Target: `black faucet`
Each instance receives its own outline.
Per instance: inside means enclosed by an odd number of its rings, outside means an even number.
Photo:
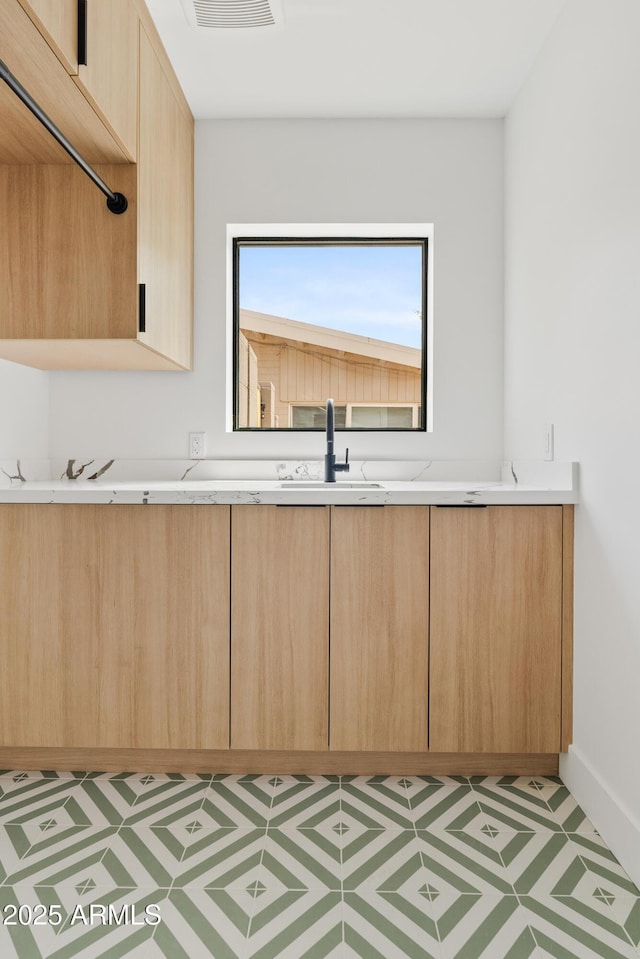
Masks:
[[[349,451],[347,447],[344,462],[336,462],[336,458],[334,452],[334,401],[330,397],[326,402],[326,431],[327,445],[326,454],[324,458],[325,469],[324,470],[324,481],[330,483],[336,482],[336,478],[335,473],[339,471],[349,472],[348,455]]]

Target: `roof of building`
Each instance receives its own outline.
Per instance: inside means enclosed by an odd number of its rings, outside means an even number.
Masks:
[[[240,309],[240,327],[243,332],[252,332],[295,342],[307,343],[315,346],[342,352],[365,356],[392,363],[420,369],[422,358],[420,349],[317,325],[305,323],[300,321],[250,310]]]

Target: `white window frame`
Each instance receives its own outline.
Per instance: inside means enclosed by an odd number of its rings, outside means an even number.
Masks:
[[[252,236],[318,238],[330,236],[336,237],[389,238],[405,237],[428,238],[428,261],[426,299],[427,303],[426,336],[426,368],[423,372],[426,377],[426,433],[433,432],[433,366],[434,318],[433,278],[434,270],[434,223],[404,223],[233,223],[227,224],[226,235],[227,259],[226,310],[226,405],[225,428],[227,433],[233,433],[233,383],[234,379],[233,362],[233,239],[239,237]],[[393,405],[373,403],[369,405]]]

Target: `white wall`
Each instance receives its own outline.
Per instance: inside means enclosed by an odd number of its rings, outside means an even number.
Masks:
[[[505,422],[506,456],[541,457],[544,421],[555,422],[557,459],[580,460],[582,491],[576,514],[575,655],[575,746],[560,771],[636,882],[640,882],[640,591],[638,587],[640,516],[640,166],[640,55],[640,5],[634,0],[568,0],[553,33],[506,121],[506,255]]]
[[[47,458],[49,454],[49,374],[0,359],[0,460],[36,458]]]
[[[196,128],[196,185],[195,368],[193,373],[51,373],[51,450],[53,456],[186,457],[188,431],[206,430],[209,457],[321,456],[322,438],[306,434],[229,434],[225,432],[225,227],[227,222],[433,222],[435,226],[435,432],[430,435],[355,434],[350,443],[352,457],[455,458],[485,459],[502,457],[503,133],[502,121],[361,120],[325,121],[199,121]]]

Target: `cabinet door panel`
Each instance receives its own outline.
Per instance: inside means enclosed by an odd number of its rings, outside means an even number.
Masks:
[[[61,164],[0,165],[0,198],[7,235],[12,240],[0,246],[0,281],[3,299],[0,335],[9,339],[135,339],[137,330],[136,233],[135,168],[123,165],[96,168],[111,186],[129,197],[132,206],[121,217],[111,214],[93,184],[75,165]]]
[[[39,105],[89,163],[123,163],[127,158],[121,144],[113,137],[45,38],[18,0],[3,0],[0,4],[0,58]],[[0,163],[72,163],[71,159],[9,88],[3,82],[0,86]]]
[[[328,747],[328,634],[329,508],[258,506],[234,506],[232,513],[232,613],[231,698],[231,747],[237,749],[279,749],[322,750]]]
[[[477,509],[454,509],[432,508],[431,536],[430,699],[430,750],[437,751],[539,753],[559,752],[560,738],[561,626],[562,606],[562,507],[504,507]]]
[[[0,572],[5,585],[0,597],[0,640],[5,681],[0,692],[0,742],[5,746],[108,747],[117,748],[228,748],[229,586],[229,507],[154,506],[32,505],[1,505]]]
[[[133,0],[89,0],[87,7],[87,40],[86,63],[78,66],[77,83],[98,114],[102,117],[127,152],[129,159],[135,160],[137,153],[138,78],[138,17]]]
[[[29,15],[70,74],[76,74],[78,69],[77,54],[78,26],[78,0],[20,0],[21,4]]]
[[[332,513],[331,560],[331,696],[330,745],[333,750],[389,750],[422,751],[427,749],[429,537],[429,507],[393,506],[381,508],[359,507],[334,507]]]
[[[146,329],[139,337],[141,343],[173,360],[184,368],[192,367],[193,263],[193,120],[177,97],[161,59],[149,40],[145,28],[140,28],[140,119],[138,160],[139,240],[138,278],[146,287]]]

